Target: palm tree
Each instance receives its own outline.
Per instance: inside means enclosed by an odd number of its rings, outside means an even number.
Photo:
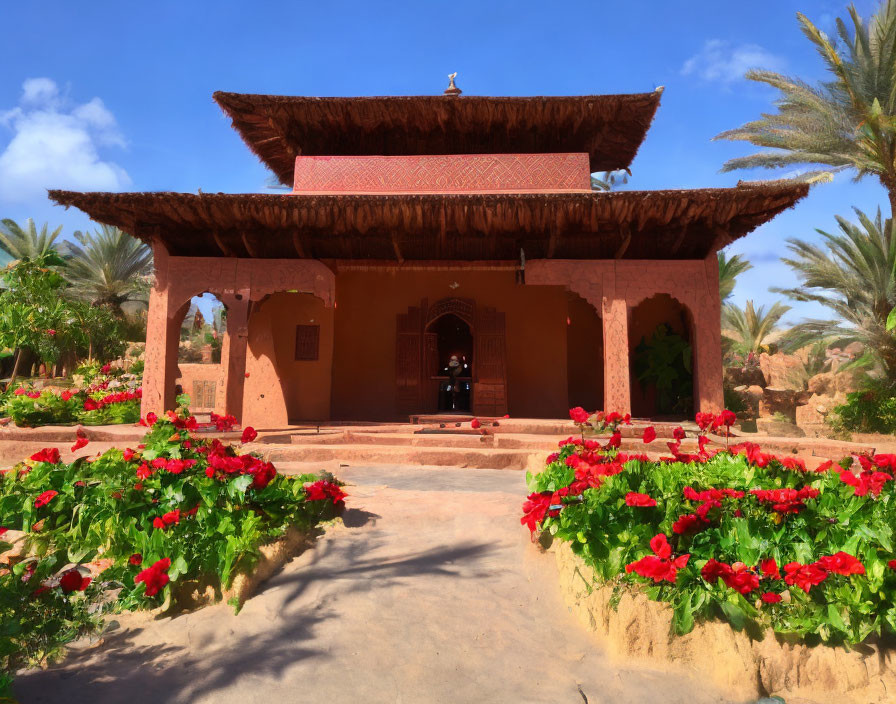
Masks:
[[[733,255],[729,260],[723,251],[718,251],[719,283],[720,296],[723,303],[729,299],[733,292],[736,282],[737,277],[741,274],[752,268],[752,264],[738,255]]]
[[[44,223],[39,233],[33,220],[29,217],[24,228],[12,219],[3,219],[0,223],[0,250],[4,251],[14,260],[29,259],[33,260],[46,255],[51,250],[62,229],[61,225],[51,232],[48,231],[48,224]]]
[[[755,307],[752,300],[748,300],[744,310],[733,304],[726,304],[723,309],[722,319],[723,334],[733,351],[743,356],[759,353],[769,340],[770,336],[778,329],[778,325],[782,317],[789,311],[790,307],[778,302],[774,303],[767,312],[764,306]]]
[[[788,239],[788,247],[794,257],[783,259],[794,271],[802,283],[799,287],[787,289],[772,289],[797,301],[812,301],[833,310],[838,320],[806,320],[793,328],[785,338],[789,347],[800,347],[821,337],[831,337],[835,343],[862,342],[867,352],[866,361],[878,361],[887,379],[896,380],[896,332],[887,331],[887,317],[896,304],[896,233],[891,219],[883,220],[879,209],[874,220],[856,208],[859,225],[837,216],[840,233],[832,234],[819,230],[824,246],[815,245],[798,239]]]
[[[74,236],[80,244],[66,243],[69,255],[65,275],[71,284],[74,297],[108,307],[120,316],[123,312],[122,305],[131,302],[145,303],[149,279],[152,272],[152,251],[148,246],[115,227],[102,225],[100,230],[90,233],[75,232]]]
[[[866,24],[852,5],[848,8],[850,26],[841,19],[837,19],[837,33],[841,42],[835,44],[803,15],[797,14],[802,31],[816,48],[831,75],[831,80],[813,85],[799,79],[764,70],[749,70],[747,79],[770,85],[782,93],[776,102],[778,111],[718,135],[716,139],[745,141],[770,150],[728,161],[722,171],[756,167],[777,168],[803,164],[828,166],[833,171],[853,169],[857,179],[867,175],[876,175],[888,192],[892,213],[896,213],[896,0],[887,0]]]

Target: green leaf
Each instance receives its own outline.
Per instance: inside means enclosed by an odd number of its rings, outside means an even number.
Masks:
[[[887,318],[886,325],[888,331],[896,330],[896,306],[890,312]]]

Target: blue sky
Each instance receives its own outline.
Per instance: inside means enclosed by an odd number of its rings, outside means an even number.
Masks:
[[[724,160],[750,151],[749,145],[709,141],[716,134],[770,110],[774,92],[741,79],[746,67],[766,67],[814,80],[825,77],[820,60],[798,29],[794,13],[802,11],[831,33],[835,16],[846,14],[844,0],[755,0],[749,3],[690,0],[559,2],[265,2],[157,0],[151,3],[45,1],[40,3],[0,2],[0,26],[6,26],[0,70],[0,217],[63,224],[65,234],[92,226],[82,213],[50,205],[43,190],[54,187],[88,190],[263,191],[267,173],[239,139],[210,97],[214,90],[325,96],[341,95],[439,94],[453,70],[464,93],[482,95],[576,94],[642,92],[666,86],[659,113],[634,163],[628,189],[729,186],[742,179],[778,177],[782,172],[717,173]],[[834,183],[817,186],[807,200],[730,248],[756,264],[740,281],[734,299],[769,303],[777,298],[767,287],[794,283],[789,269],[778,261],[788,237],[814,238],[814,228],[834,229],[834,214],[850,215],[853,205],[872,211],[887,201],[877,182],[852,183],[850,176],[839,176]],[[823,311],[803,304],[790,313],[791,322]],[[857,0],[856,7],[867,16],[877,5],[876,0]]]

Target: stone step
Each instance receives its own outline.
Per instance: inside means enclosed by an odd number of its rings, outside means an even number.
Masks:
[[[285,445],[260,444],[256,446],[267,459],[275,464],[298,462],[306,464],[337,462],[341,465],[361,465],[384,464],[450,466],[476,468],[520,470],[541,468],[546,453],[537,451],[494,449],[475,449],[459,447],[429,447],[369,444],[365,445],[343,444],[329,445],[323,444]]]

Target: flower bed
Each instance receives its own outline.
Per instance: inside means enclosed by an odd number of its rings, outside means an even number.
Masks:
[[[139,377],[131,374],[125,374],[107,364],[94,376],[87,377],[88,384],[82,389],[65,390],[57,392],[49,389],[40,391],[19,386],[7,395],[4,411],[17,426],[34,427],[44,425],[63,425],[79,423],[84,425],[129,424],[139,421],[142,392]]]
[[[0,545],[7,563],[0,566],[0,606],[4,624],[17,619],[21,606],[44,609],[53,622],[63,624],[68,617],[58,612],[76,601],[108,600],[114,609],[153,608],[169,603],[173,587],[183,583],[208,585],[219,596],[227,594],[237,575],[251,573],[268,546],[300,532],[306,536],[319,521],[333,517],[342,506],[345,495],[335,479],[310,475],[290,477],[279,474],[271,463],[213,439],[200,438],[191,431],[198,425],[184,408],[160,418],[145,419],[150,430],[137,448],[111,449],[98,456],[62,463],[57,449],[48,447],[0,476],[0,532],[22,531],[14,549],[9,543]],[[39,646],[35,656],[28,632],[19,632],[16,643],[0,651],[6,669],[53,655],[55,648]],[[57,645],[84,630],[70,618],[71,626],[61,627],[46,642]],[[73,571],[82,577],[76,589],[64,581]],[[255,437],[249,427],[243,431],[244,443]],[[246,590],[233,595],[241,602]]]
[[[567,541],[605,584],[640,586],[651,599],[668,602],[674,611],[673,626],[676,633],[688,633],[699,620],[720,619],[759,637],[764,629],[809,643],[856,644],[871,640],[891,642],[896,634],[896,552],[894,532],[896,454],[846,458],[838,464],[828,462],[810,473],[799,459],[773,457],[749,442],[709,452],[705,433],[698,438],[698,454],[681,453],[684,431],[678,431],[668,456],[658,461],[618,451],[618,432],[606,444],[570,437],[549,460],[543,472],[529,478],[531,492],[521,521],[531,529]],[[698,415],[698,423],[703,429],[728,427],[730,418]]]

